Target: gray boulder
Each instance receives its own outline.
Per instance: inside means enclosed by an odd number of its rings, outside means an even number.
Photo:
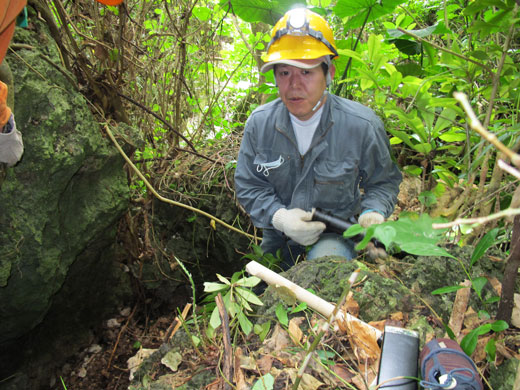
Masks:
[[[60,64],[58,52],[41,25],[36,25],[36,31],[18,30],[14,40],[24,46],[7,57],[15,82],[15,115],[17,126],[23,135],[25,151],[21,161],[13,168],[0,167],[0,352],[1,379],[9,376],[29,354],[32,358],[49,349],[38,344],[43,338],[50,346],[57,338],[65,345],[74,338],[78,342],[79,324],[88,327],[91,321],[99,321],[100,311],[118,301],[126,285],[124,273],[114,266],[114,245],[118,221],[128,207],[129,193],[123,159],[103,133],[90,111],[86,101],[63,73],[42,58],[49,59],[56,64]]]

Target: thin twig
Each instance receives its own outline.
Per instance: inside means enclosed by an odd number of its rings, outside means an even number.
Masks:
[[[137,305],[135,305],[131,313],[128,317],[127,320],[124,325],[119,332],[117,337],[116,342],[111,353],[109,360],[107,364],[106,371],[107,371],[107,373],[111,366],[111,364],[118,346],[122,335],[126,330],[128,327],[129,323],[136,311],[137,307]]]
[[[502,143],[495,135],[484,128],[479,120],[473,111],[469,102],[465,94],[460,92],[455,92],[453,95],[455,99],[459,101],[463,107],[470,121],[470,127],[474,130],[486,140],[494,146],[511,160],[514,165],[520,168],[520,155],[514,152]]]
[[[232,226],[210,214],[199,209],[193,207],[161,196],[149,182],[146,178],[140,171],[133,163],[123,150],[117,141],[107,125],[105,123],[105,130],[107,134],[113,143],[116,148],[128,164],[143,182],[148,189],[155,197],[161,201],[180,207],[187,209],[193,212],[197,213],[206,217],[213,221],[222,225],[228,229],[236,232],[246,236],[251,239],[255,239],[255,236],[247,233]]]
[[[450,228],[458,225],[469,224],[481,224],[497,219],[518,215],[520,214],[520,208],[508,208],[497,213],[482,217],[463,219],[457,219],[451,222],[445,223],[435,223],[431,225],[435,229],[441,229]]]
[[[520,171],[511,166],[502,160],[500,159],[499,158],[498,163],[499,168],[500,168],[518,179],[520,179]]]
[[[221,321],[222,327],[223,339],[224,347],[223,370],[222,368],[224,379],[223,386],[224,390],[228,390],[232,388],[231,387],[228,382],[232,380],[233,376],[233,356],[230,338],[229,319],[227,312],[224,305],[222,297],[219,292],[215,298],[215,300]]]
[[[181,326],[183,321],[185,320],[189,311],[193,304],[189,303],[187,304],[186,304],[182,312],[180,317],[176,315],[175,319],[170,326],[167,331],[164,338],[164,342],[167,342],[171,340],[171,339],[175,334]]]
[[[348,280],[348,282],[343,291],[334,308],[334,309],[327,320],[322,326],[319,333],[312,343],[308,349],[302,365],[299,370],[295,381],[293,385],[292,390],[297,390],[302,379],[305,371],[311,358],[313,353],[316,349],[321,340],[330,327],[330,324],[334,322],[338,313],[343,305],[344,302],[349,292],[351,287],[355,282],[360,273],[360,269],[356,269],[352,274]]]
[[[400,27],[397,27],[398,30],[403,33],[412,37],[420,42],[429,44],[439,50],[445,52],[462,59],[466,61],[471,62],[475,64],[484,69],[491,74],[493,74],[492,69],[486,65],[471,58],[455,52],[422,38],[415,34]]]

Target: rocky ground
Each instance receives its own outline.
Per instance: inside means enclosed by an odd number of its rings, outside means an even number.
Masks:
[[[233,320],[229,327],[219,327],[211,340],[200,334],[202,342],[195,348],[188,338],[182,326],[176,327],[176,313],[164,314],[155,318],[143,315],[143,310],[128,308],[104,323],[92,345],[65,366],[53,389],[133,389],[219,389],[230,388],[223,379],[226,369],[231,374],[233,386],[239,389],[264,388],[254,384],[262,377],[266,389],[283,389],[290,388],[306,354],[307,347],[317,336],[316,326],[323,319],[311,310],[297,311],[298,303],[287,301],[287,294],[268,288],[261,297],[265,305],[250,317],[257,326],[270,322],[269,333],[260,336],[260,326],[246,337]],[[380,329],[389,324],[413,330],[420,334],[421,348],[428,339],[446,335],[442,323],[460,320],[460,329],[455,329],[459,339],[476,327],[491,322],[479,318],[475,313],[481,310],[479,300],[470,293],[466,305],[454,304],[456,293],[439,296],[430,295],[431,291],[464,278],[464,274],[455,262],[440,258],[417,258],[405,257],[376,262],[364,262],[365,270],[352,289],[352,293],[344,308]],[[360,346],[347,331],[324,333],[317,353],[318,359],[312,360],[302,382],[301,389],[364,388],[374,379],[377,369],[379,353],[376,346]],[[520,341],[520,332],[513,326],[505,331],[481,335],[472,357],[482,374],[485,388],[499,390],[513,387],[517,375]],[[290,270],[287,277],[332,303],[336,301],[355,265],[340,259],[326,259],[316,262],[304,262]],[[488,258],[481,262],[487,266],[473,270],[493,282],[501,270],[501,262],[493,255],[494,263]],[[496,351],[493,361],[486,347],[492,337],[496,340]],[[282,324],[279,317],[280,303],[288,315],[287,322]],[[485,296],[494,295],[492,282],[484,291]],[[200,312],[199,319],[204,332],[207,323]],[[192,323],[186,327],[196,334]],[[226,342],[226,334],[230,335],[230,342]],[[180,302],[179,308],[184,307],[186,302]]]

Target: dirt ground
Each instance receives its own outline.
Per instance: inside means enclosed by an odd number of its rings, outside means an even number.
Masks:
[[[127,366],[127,361],[136,354],[140,347],[153,349],[158,347],[162,344],[170,326],[177,314],[173,313],[155,318],[146,315],[137,307],[133,309],[126,308],[121,311],[120,315],[105,320],[97,332],[91,345],[81,351],[66,363],[60,372],[56,374],[52,390],[126,390],[130,382],[129,378],[130,372]],[[179,301],[179,308],[185,304],[184,298]]]

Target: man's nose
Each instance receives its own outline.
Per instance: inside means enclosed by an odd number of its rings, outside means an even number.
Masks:
[[[301,84],[301,76],[299,73],[295,72],[290,75],[290,85],[292,86],[296,86],[300,84]]]

